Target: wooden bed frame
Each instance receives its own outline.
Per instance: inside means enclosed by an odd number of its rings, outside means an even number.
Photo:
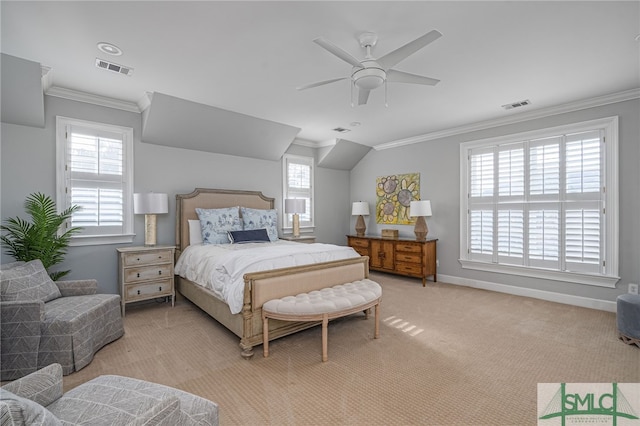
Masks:
[[[176,276],[177,289],[183,296],[191,301],[239,337],[243,357],[250,359],[253,355],[253,347],[263,343],[262,305],[269,300],[302,293],[366,278],[369,276],[368,257],[364,256],[350,259],[244,274],[244,298],[242,312],[232,315],[227,304],[214,295],[211,291],[180,276]],[[198,219],[195,209],[200,207],[208,209],[241,206],[258,209],[273,209],[275,199],[264,196],[261,192],[196,188],[192,193],[176,195],[176,262],[182,252],[189,244],[189,231],[188,220]],[[319,322],[291,322],[275,320],[269,322],[269,341],[320,324]]]

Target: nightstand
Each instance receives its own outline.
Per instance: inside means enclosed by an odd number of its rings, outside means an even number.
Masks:
[[[304,243],[315,243],[316,241],[316,237],[312,235],[302,235],[298,237],[288,236],[279,237],[281,238],[280,239],[297,242]]]
[[[171,297],[172,307],[174,306],[175,300],[174,273],[174,258],[175,246],[145,246],[143,247],[130,247],[118,248],[119,258],[119,289],[121,298],[122,312],[123,318],[125,314],[125,305],[128,303],[164,297]]]

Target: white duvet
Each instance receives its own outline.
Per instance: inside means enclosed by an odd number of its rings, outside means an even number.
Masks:
[[[175,266],[175,273],[191,281],[210,289],[217,296],[228,304],[232,314],[241,312],[243,302],[244,282],[243,277],[245,273],[351,258],[360,256],[350,247],[319,243],[307,244],[281,240],[270,243],[225,244],[219,245],[190,245],[182,253]]]

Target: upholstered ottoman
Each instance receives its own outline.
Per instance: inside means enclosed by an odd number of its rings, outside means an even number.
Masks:
[[[624,294],[617,297],[617,326],[620,339],[627,344],[634,344],[640,348],[640,295],[630,294]]]

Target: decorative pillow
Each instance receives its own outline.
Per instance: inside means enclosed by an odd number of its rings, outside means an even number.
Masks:
[[[229,231],[228,235],[230,240],[232,244],[237,243],[264,242],[270,242],[270,239],[266,229],[262,228],[262,229],[249,230],[235,231]]]
[[[0,301],[22,301],[39,300],[46,302],[61,297],[59,289],[49,276],[41,261],[37,259],[9,269],[0,271]]]
[[[266,229],[269,236],[270,241],[274,242],[278,240],[277,219],[277,211],[273,209],[268,210],[260,209],[256,209],[241,207],[242,216],[243,218],[244,230]]]
[[[202,234],[202,230],[201,225],[199,220],[188,220],[189,232],[189,245],[197,245],[203,243]]]
[[[56,417],[46,408],[28,399],[16,395],[4,389],[0,389],[0,403],[3,407],[2,410],[4,414],[2,418],[4,425],[6,420],[8,424],[23,425],[62,425],[61,421]]]
[[[207,209],[195,208],[201,224],[203,244],[229,244],[228,231],[242,230],[242,224],[240,220],[238,207],[229,207],[231,208],[211,209]]]

